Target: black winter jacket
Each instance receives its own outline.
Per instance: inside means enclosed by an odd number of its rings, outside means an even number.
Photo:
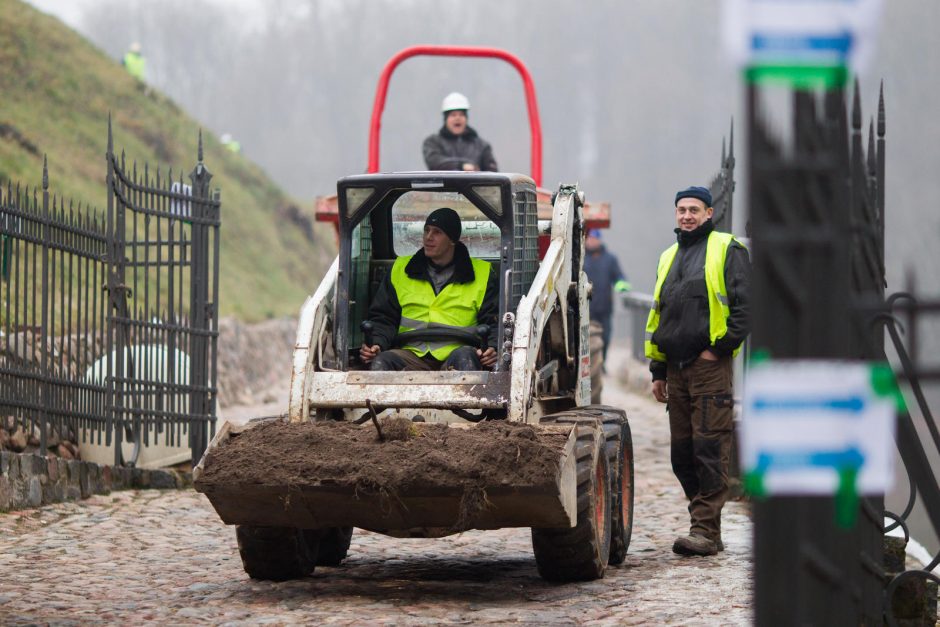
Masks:
[[[389,349],[398,333],[402,309],[389,272],[382,281],[372,301],[368,316],[374,327],[373,333],[374,341],[384,351]],[[497,342],[498,294],[499,280],[497,272],[492,263],[484,297],[477,318],[477,323],[490,325],[489,345],[496,349]],[[457,242],[455,250],[453,275],[445,285],[452,283],[471,283],[475,278],[470,256],[466,246],[461,242]],[[431,282],[428,270],[429,262],[422,249],[418,249],[404,270],[410,278]]]
[[[727,332],[712,345],[710,339],[708,298],[704,273],[707,236],[715,227],[709,219],[695,230],[687,232],[676,229],[679,248],[660,292],[660,322],[652,340],[667,357],[668,362],[682,368],[690,365],[706,347],[719,356],[729,356],[744,340],[749,331],[750,302],[749,298],[750,266],[748,250],[734,239],[728,248],[725,264],[725,280],[729,301],[730,314],[727,320]],[[653,360],[649,365],[653,380],[666,379],[666,363]]]
[[[617,281],[625,279],[616,256],[610,253],[603,244],[597,252],[585,251],[583,269],[592,284],[592,294],[589,309],[590,319],[603,322],[608,321],[614,309],[613,292],[614,285]]]
[[[423,154],[426,165],[429,170],[462,170],[465,163],[473,164],[482,171],[499,171],[490,144],[481,138],[472,127],[467,126],[460,135],[454,135],[444,125],[438,133],[428,136],[423,143]]]

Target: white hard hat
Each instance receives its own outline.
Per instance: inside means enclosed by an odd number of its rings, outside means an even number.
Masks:
[[[130,51],[137,53],[139,53],[140,52],[142,47],[140,43],[136,41],[135,41],[131,43],[130,47]]]
[[[444,97],[442,104],[442,112],[446,113],[447,112],[457,110],[469,110],[470,106],[469,100],[464,95],[457,92],[453,92]]]

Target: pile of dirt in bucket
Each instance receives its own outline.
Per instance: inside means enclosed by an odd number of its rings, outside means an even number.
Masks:
[[[469,489],[503,485],[520,486],[544,486],[556,481],[560,454],[567,440],[567,434],[536,428],[531,425],[499,421],[482,423],[466,428],[456,428],[434,423],[415,423],[403,418],[379,419],[384,439],[380,439],[376,428],[371,422],[360,426],[349,422],[329,421],[290,423],[280,420],[264,422],[231,437],[207,455],[199,483],[208,488],[215,485],[264,485],[297,487],[331,485],[350,487],[355,491],[405,493],[428,486]]]

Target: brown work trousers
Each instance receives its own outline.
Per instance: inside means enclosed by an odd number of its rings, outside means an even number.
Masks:
[[[720,521],[721,511],[728,497],[728,477],[733,424],[733,397],[732,393],[733,361],[731,357],[722,357],[715,362],[699,358],[683,369],[669,365],[667,371],[667,409],[669,413],[671,440],[671,458],[673,470],[690,502],[688,507],[691,518],[690,531],[717,541],[721,533]]]

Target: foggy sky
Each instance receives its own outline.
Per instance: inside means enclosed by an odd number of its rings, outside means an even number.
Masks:
[[[674,241],[673,194],[678,188],[707,183],[718,168],[721,144],[734,117],[738,158],[735,231],[741,234],[746,213],[746,130],[743,124],[743,87],[737,72],[724,57],[720,37],[720,0],[513,0],[444,1],[440,0],[242,0],[238,2],[175,0],[84,0],[76,1],[32,0],[35,5],[61,15],[116,61],[133,41],[141,41],[148,64],[148,81],[171,97],[214,134],[231,133],[241,142],[245,156],[261,165],[274,180],[308,208],[315,196],[331,193],[338,177],[366,170],[368,126],[376,83],[382,66],[398,49],[421,43],[494,46],[513,52],[527,64],[536,82],[543,132],[544,188],[579,181],[589,200],[607,200],[613,204],[613,224],[605,239],[638,290],[651,292],[658,252]],[[861,77],[864,123],[876,113],[878,82],[884,79],[887,109],[887,257],[889,290],[902,289],[906,270],[916,270],[919,289],[940,294],[940,245],[940,122],[938,103],[940,1],[932,0],[885,0],[883,25],[871,67]],[[461,91],[471,99],[470,124],[492,143],[502,170],[529,173],[529,136],[521,83],[512,68],[495,61],[418,58],[405,62],[394,75],[383,120],[381,166],[384,171],[422,169],[421,140],[441,126],[440,99],[449,91]],[[787,119],[780,113],[774,124],[785,134]]]

